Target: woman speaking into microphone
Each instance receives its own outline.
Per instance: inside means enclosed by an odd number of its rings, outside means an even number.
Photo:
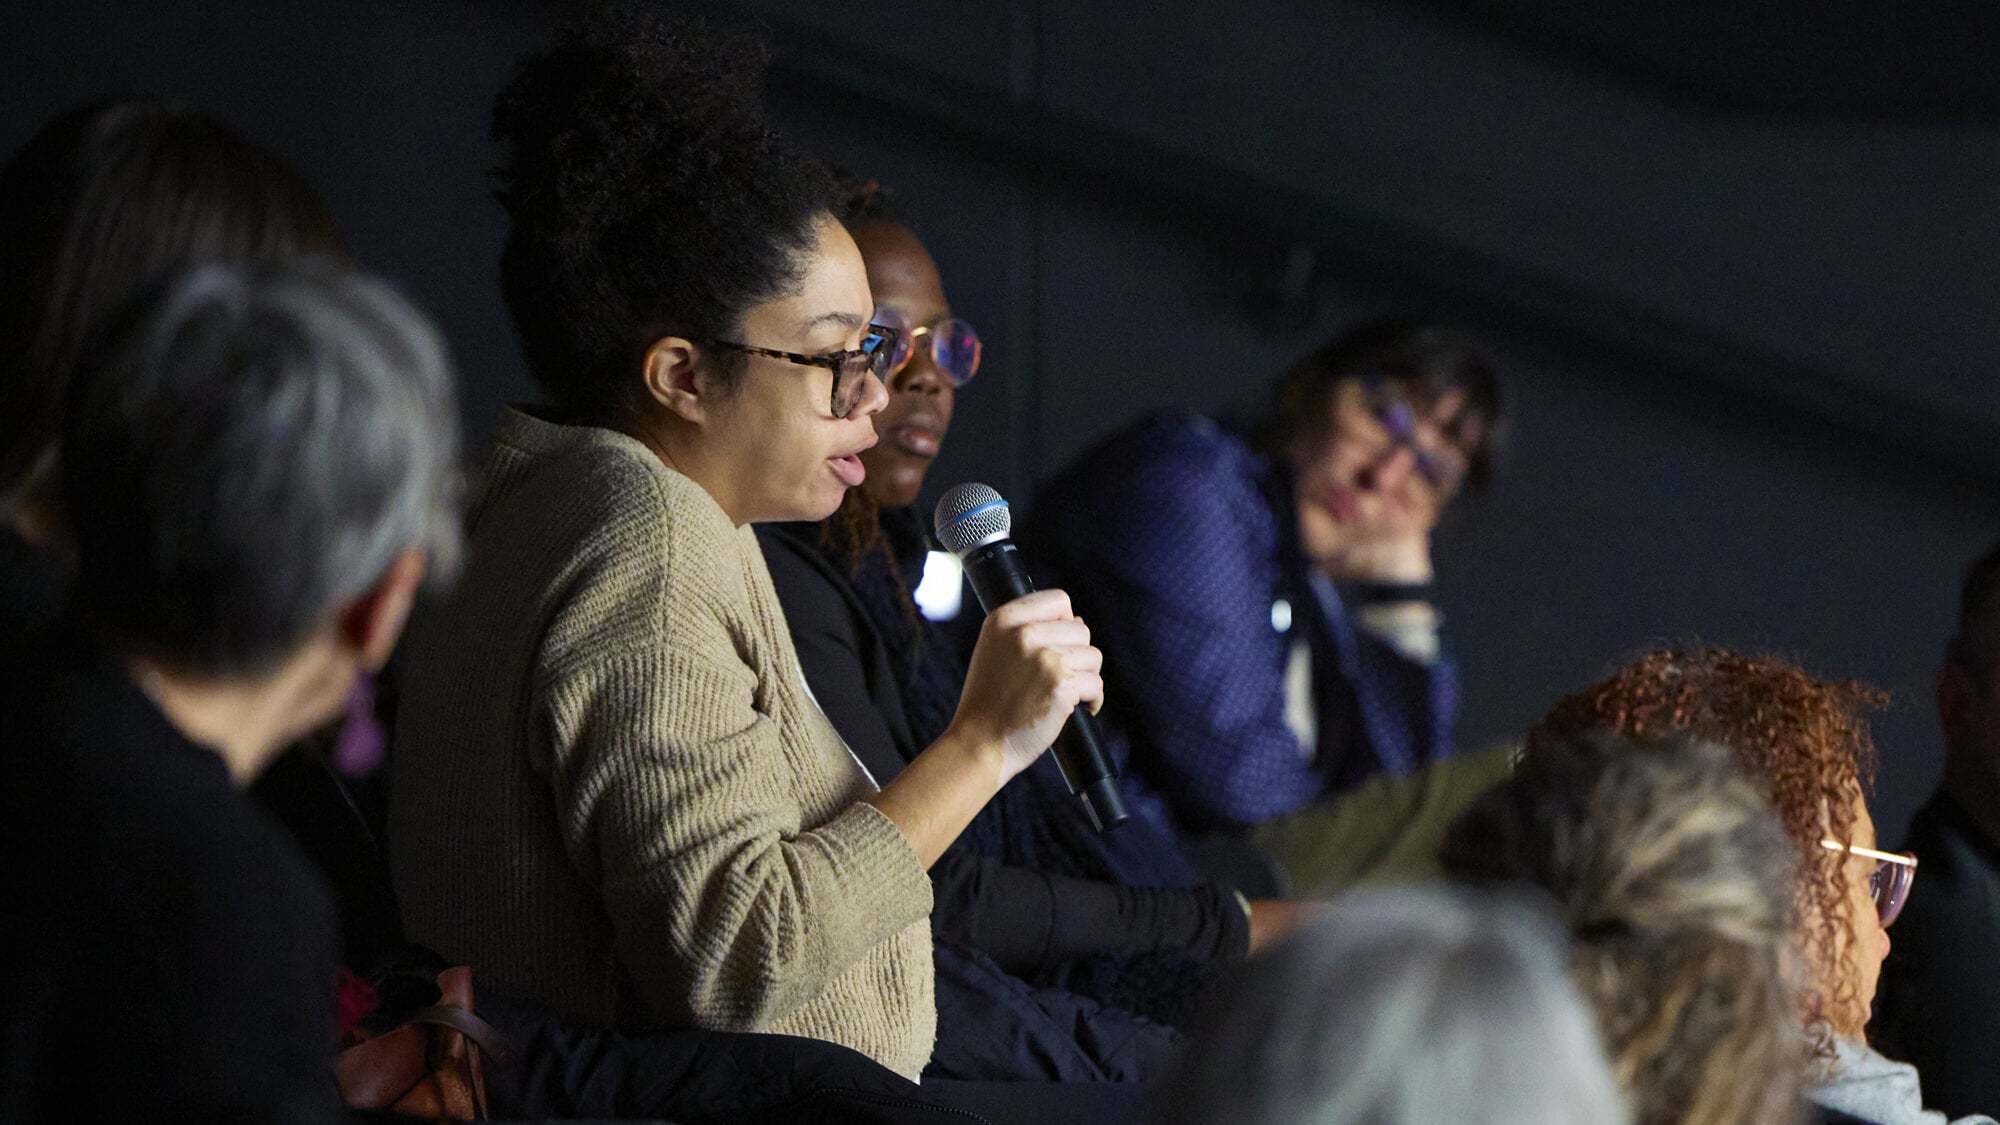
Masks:
[[[876,181],[847,176],[841,184],[839,215],[861,251],[875,305],[874,322],[906,330],[885,380],[890,404],[874,420],[882,441],[861,455],[869,473],[827,521],[763,524],[756,528],[809,686],[843,739],[878,780],[893,778],[950,726],[966,676],[954,645],[924,616],[915,597],[926,572],[931,514],[917,498],[954,426],[980,417],[978,393],[965,390],[982,370],[983,349],[974,327],[955,312],[937,262],[890,192]],[[1101,1001],[1105,1008],[1060,1022],[1065,1029],[1087,1026],[1090,1045],[1116,1041],[1126,1010],[1173,1027],[1191,1012],[1224,966],[1287,930],[1299,908],[1283,902],[1242,902],[1229,887],[1202,883],[1173,841],[1138,817],[1112,832],[1098,833],[1052,761],[1043,761],[1005,788],[931,870],[935,901],[931,924],[938,939],[986,953],[999,968],[1039,986],[1036,1001],[1055,1007],[1069,997]],[[987,995],[958,999],[946,948],[938,953],[940,1062],[959,1045],[962,1026],[989,1036],[995,1004]]]
[[[803,1035],[843,1043],[912,1078],[930,1056],[935,1026],[927,869],[1002,785],[1044,752],[1075,705],[1101,702],[1100,657],[1059,591],[1017,600],[987,620],[954,720],[913,763],[878,788],[810,697],[751,523],[826,519],[862,479],[896,332],[869,322],[874,305],[857,245],[831,213],[828,174],[789,150],[766,124],[757,100],[761,47],[632,6],[582,18],[520,67],[495,107],[494,133],[510,147],[499,177],[510,224],[502,265],[504,292],[546,405],[510,411],[478,464],[467,567],[455,591],[418,621],[405,666],[390,820],[396,880],[411,937],[472,966],[497,990],[542,1003],[574,1023],[617,1028],[684,1026]]]

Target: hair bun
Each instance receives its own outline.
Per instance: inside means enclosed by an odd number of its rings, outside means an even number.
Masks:
[[[729,171],[726,165],[779,148],[761,102],[761,83],[770,58],[766,45],[748,32],[714,26],[692,16],[671,16],[641,3],[600,5],[561,26],[551,47],[524,58],[494,105],[491,136],[511,149],[496,173],[499,200],[513,213],[524,196],[554,193],[568,205],[584,204],[641,180],[691,191]]]
[[[823,168],[789,148],[768,123],[759,94],[769,50],[751,33],[717,28],[693,18],[624,2],[595,9],[560,27],[551,46],[523,60],[495,104],[492,135],[508,147],[495,179],[511,222],[501,262],[502,289],[533,374],[559,405],[577,414],[599,417],[628,405],[644,350],[667,330],[695,339],[726,337],[750,307],[790,291],[803,274],[829,207],[832,187]],[[710,376],[727,380],[736,367],[721,359],[708,365]]]

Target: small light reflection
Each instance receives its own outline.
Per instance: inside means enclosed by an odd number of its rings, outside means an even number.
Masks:
[[[944,551],[932,551],[927,554],[921,580],[913,596],[921,612],[931,621],[943,622],[955,619],[961,613],[963,597],[962,565],[956,556]]]

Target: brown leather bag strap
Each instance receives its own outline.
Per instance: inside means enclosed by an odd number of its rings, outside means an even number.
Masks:
[[[519,1056],[519,1052],[503,1033],[488,1022],[467,1009],[453,1005],[432,1005],[417,1010],[406,1017],[405,1024],[418,1023],[439,1025],[459,1032],[493,1061],[502,1065],[511,1065]]]

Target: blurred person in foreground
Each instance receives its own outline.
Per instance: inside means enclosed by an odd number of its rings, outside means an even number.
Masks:
[[[1950,1114],[2000,1107],[2000,545],[1974,561],[1963,581],[1957,627],[1937,674],[1935,699],[1946,751],[1943,783],[1913,819],[1903,846],[1922,862],[1923,892],[1911,898],[1901,918],[1877,995],[1875,1033],[1887,1054],[1909,1061],[1922,1073],[1926,1100]]]
[[[1069,588],[1103,644],[1115,699],[1106,721],[1129,741],[1128,785],[1153,797],[1137,804],[1184,839],[1251,837],[1281,869],[1293,894],[1318,895],[1359,877],[1345,857],[1397,853],[1399,838],[1420,840],[1402,852],[1428,864],[1450,813],[1505,769],[1507,754],[1450,762],[1458,687],[1432,594],[1434,535],[1447,510],[1490,487],[1505,419],[1497,364],[1485,347],[1457,330],[1384,318],[1357,324],[1298,361],[1281,379],[1268,418],[1247,436],[1185,411],[1157,413],[1094,447],[1041,491],[1021,540]],[[1340,810],[1338,800],[1372,784],[1365,798]]]
[[[60,514],[57,449],[64,402],[83,350],[97,325],[134,294],[187,267],[210,261],[246,264],[343,253],[331,215],[310,186],[279,157],[213,118],[192,109],[155,101],[125,100],[89,104],[53,118],[0,167],[0,646],[17,641],[59,613],[69,552]]]
[[[1600,734],[1545,745],[1511,777],[1481,797],[1451,827],[1443,854],[1447,875],[1483,885],[1536,887],[1550,895],[1571,939],[1569,972],[1590,1003],[1635,1125],[1774,1125],[1801,1120],[1804,1044],[1798,1032],[1797,989],[1789,971],[1795,852],[1759,790],[1724,747],[1679,739],[1649,745]]]
[[[1166,1125],[1617,1125],[1628,1120],[1589,1011],[1565,974],[1564,937],[1543,911],[1525,900],[1435,889],[1356,891],[1228,981],[1211,1010],[1195,1023],[1174,1073],[1160,1092],[1154,1119]]]
[[[0,649],[19,641],[60,612],[71,554],[61,519],[59,434],[66,395],[87,337],[132,295],[186,268],[210,262],[245,265],[346,257],[330,210],[301,175],[275,153],[198,109],[153,100],[117,100],[87,104],[52,119],[0,168]],[[355,810],[379,806],[379,792],[336,776],[339,765],[358,775],[373,763],[354,751],[372,745],[371,681],[362,678],[340,724],[331,724],[282,755],[260,776],[250,795],[289,829],[331,884],[341,911],[343,962],[363,970],[401,938],[376,835],[353,829]]]
[[[1925,1109],[1917,1068],[1881,1055],[1868,1042],[1866,1031],[1892,924],[1911,892],[1917,860],[1910,856],[1879,851],[1866,798],[1875,778],[1876,752],[1866,715],[1884,704],[1882,694],[1855,682],[1822,679],[1777,656],[1745,656],[1717,648],[1649,652],[1602,681],[1558,703],[1528,736],[1525,762],[1585,732],[1604,729],[1637,739],[1682,733],[1729,747],[1771,803],[1792,842],[1797,876],[1793,898],[1794,943],[1804,967],[1799,1015],[1810,1054],[1806,1071],[1807,1095],[1818,1106],[1878,1125],[1942,1123],[1944,1115]],[[1957,1119],[1970,1125],[1988,1125],[1992,1118],[1975,1114]]]
[[[454,394],[441,341],[420,315],[382,283],[307,265],[264,272],[209,265],[175,279],[107,329],[100,351],[74,369],[62,429],[61,512],[74,562],[73,609],[0,674],[0,713],[8,716],[11,779],[0,791],[9,956],[0,959],[0,1119],[313,1122],[334,1116],[335,924],[326,891],[286,835],[240,793],[284,745],[340,712],[358,675],[384,662],[424,575],[449,572],[457,549]]]

